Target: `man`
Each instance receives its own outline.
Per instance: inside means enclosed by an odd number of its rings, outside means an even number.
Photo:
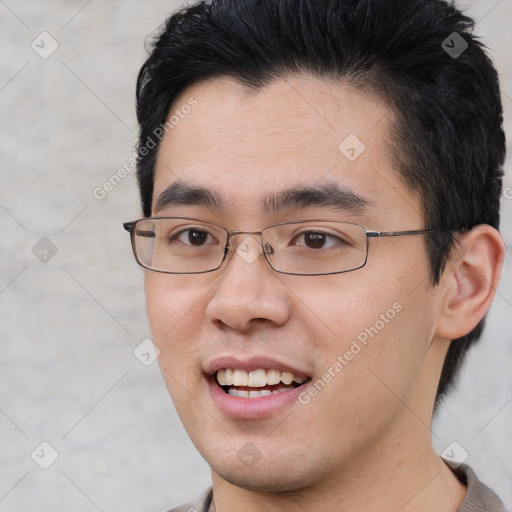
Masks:
[[[189,7],[169,17],[138,77],[137,110],[140,127],[138,174],[144,218],[127,224],[137,261],[146,269],[145,284],[149,322],[168,390],[190,438],[212,469],[213,491],[176,510],[395,511],[504,511],[503,503],[465,465],[450,467],[432,448],[430,427],[434,408],[449,388],[468,347],[480,337],[483,318],[493,299],[504,257],[504,245],[498,229],[504,142],[497,75],[480,43],[472,36],[472,21],[441,0],[218,0]]]

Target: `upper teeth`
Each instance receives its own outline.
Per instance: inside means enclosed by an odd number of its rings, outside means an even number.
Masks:
[[[263,369],[259,369],[248,372],[242,369],[221,369],[217,371],[216,377],[218,382],[221,386],[238,386],[261,387],[282,383],[289,386],[293,381],[301,385],[306,379],[295,375],[289,372],[283,372],[279,370],[271,369],[267,370]]]

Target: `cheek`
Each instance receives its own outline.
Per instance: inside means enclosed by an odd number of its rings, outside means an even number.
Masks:
[[[201,302],[201,293],[197,286],[190,282],[190,276],[173,276],[148,272],[145,277],[146,306],[152,339],[160,351],[159,361],[163,376],[174,399],[180,388],[180,383],[190,390],[193,378],[197,378],[198,356],[197,352],[199,335],[199,329],[202,324],[201,320],[204,316],[204,308]]]
[[[145,284],[146,306],[151,331],[155,342],[165,344],[170,340],[174,340],[178,343],[185,342],[182,336],[177,336],[176,332],[194,332],[189,328],[198,317],[201,298],[205,288],[199,288],[197,280],[190,280],[196,276],[177,276],[147,272],[145,276]]]
[[[318,407],[318,415],[327,414],[325,421],[335,418],[334,424],[342,429],[349,428],[346,424],[347,413],[353,418],[364,418],[373,425],[389,421],[408,400],[416,385],[433,333],[432,327],[435,309],[423,285],[413,292],[396,285],[374,288],[374,294],[370,296],[354,291],[349,299],[339,292],[337,302],[334,296],[318,305],[318,311],[323,311],[324,319],[320,324],[324,324],[331,317],[329,327],[336,334],[323,339],[323,346],[316,342],[321,356],[317,369],[320,378],[318,399],[311,400],[313,407]]]
[[[382,279],[376,284],[374,280],[366,280],[362,272],[359,277],[355,273],[330,276],[321,282],[296,281],[287,285],[294,298],[294,310],[296,318],[309,332],[308,340],[321,352],[331,355],[332,350],[339,354],[349,349],[353,340],[358,340],[363,344],[370,339],[389,329],[390,325],[399,317],[403,307],[400,292],[389,283],[385,283]]]
[[[331,277],[318,287],[322,291],[316,294],[307,283],[298,281],[291,286],[297,299],[296,304],[297,317],[303,320],[302,325],[308,332],[308,339],[314,347],[317,373],[322,374],[330,369],[336,375],[345,374],[344,392],[356,392],[352,387],[357,386],[366,390],[366,397],[372,397],[372,385],[382,386],[376,375],[405,392],[424,358],[433,334],[435,304],[427,289],[428,281],[421,283],[412,271],[411,275],[391,276],[383,271],[378,278],[373,273],[357,272]],[[355,393],[364,398],[365,393]]]

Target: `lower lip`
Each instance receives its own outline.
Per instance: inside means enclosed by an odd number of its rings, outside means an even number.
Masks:
[[[266,418],[271,416],[281,409],[297,400],[299,395],[309,383],[309,381],[297,387],[284,392],[274,393],[269,395],[251,398],[236,397],[227,393],[219,386],[214,378],[206,379],[208,385],[211,398],[221,412],[231,417],[239,419],[259,419]]]

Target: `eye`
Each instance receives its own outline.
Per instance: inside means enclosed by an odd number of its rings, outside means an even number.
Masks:
[[[334,235],[321,231],[305,231],[296,236],[292,241],[292,245],[303,245],[308,248],[313,249],[322,249],[342,245],[347,245],[346,241]]]
[[[177,241],[189,246],[200,247],[209,244],[216,243],[215,238],[211,234],[206,231],[202,229],[196,228],[189,228],[182,230],[175,234],[171,234],[169,238],[170,242]]]

